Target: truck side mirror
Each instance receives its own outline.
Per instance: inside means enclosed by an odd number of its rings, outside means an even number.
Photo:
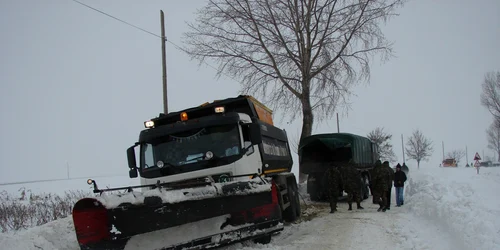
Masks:
[[[252,123],[250,124],[249,125],[249,138],[252,144],[252,145],[256,145],[262,143],[262,137],[261,133],[260,124],[256,123]]]
[[[137,178],[138,176],[138,174],[137,169],[130,169],[129,172],[129,178]]]
[[[136,145],[129,147],[127,150],[128,166],[130,170],[129,171],[129,177],[132,178],[136,178],[138,177],[136,160],[135,153],[135,147],[138,145]]]

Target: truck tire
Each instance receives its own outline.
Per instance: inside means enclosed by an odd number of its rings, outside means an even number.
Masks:
[[[271,241],[271,237],[272,239],[271,235],[264,235],[264,236],[254,239],[254,242],[260,244],[269,244]]]
[[[309,194],[311,201],[320,201],[322,192],[321,191],[321,180],[318,180],[316,175],[312,174],[310,174],[308,175],[307,186],[307,191]]]
[[[288,195],[288,200],[290,204],[290,206],[286,208],[283,212],[283,219],[288,222],[294,222],[297,218],[297,200],[295,197],[299,195],[293,185],[293,183],[287,182]]]
[[[297,218],[299,218],[301,215],[301,211],[300,196],[299,189],[296,181],[295,178],[293,183],[296,191],[295,193],[296,211]]]

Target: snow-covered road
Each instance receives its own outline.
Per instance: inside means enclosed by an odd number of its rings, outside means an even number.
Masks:
[[[371,204],[371,199],[363,201],[364,210],[358,210],[348,211],[346,202],[339,202],[339,212],[330,215],[328,204],[324,203],[314,203],[309,205],[309,209],[318,214],[312,220],[287,226],[281,234],[275,236],[269,245],[261,245],[247,242],[223,248],[226,250],[251,249],[366,249],[416,249],[420,250],[433,249],[447,249],[466,250],[451,235],[435,226],[432,222],[417,218],[404,207],[394,207],[386,212],[377,212],[378,205]]]

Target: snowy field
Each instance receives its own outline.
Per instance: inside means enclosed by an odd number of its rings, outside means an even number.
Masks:
[[[405,192],[405,205],[399,208],[392,205],[392,209],[384,213],[376,211],[377,205],[371,204],[371,198],[362,203],[366,210],[347,211],[347,205],[344,201],[339,204],[339,213],[329,214],[327,204],[310,202],[306,194],[304,194],[303,215],[300,222],[286,226],[284,231],[274,237],[270,244],[262,245],[249,242],[240,243],[222,248],[226,250],[247,249],[347,249],[414,249],[419,250],[432,249],[487,250],[500,249],[500,201],[497,194],[500,190],[500,168],[481,168],[479,176],[473,168],[437,168],[423,167],[419,170],[411,169]],[[63,249],[74,250],[78,249],[71,219],[66,218],[20,232],[0,234],[0,246],[4,249],[18,250],[53,249]],[[128,185],[120,181],[128,181],[127,176],[117,183],[108,182],[112,185]],[[392,204],[395,205],[394,190]]]

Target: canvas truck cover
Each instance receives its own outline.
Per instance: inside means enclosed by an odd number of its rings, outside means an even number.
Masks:
[[[368,138],[348,133],[333,133],[329,134],[319,134],[306,137],[300,141],[298,149],[299,158],[301,159],[300,164],[305,165],[303,172],[307,174],[309,172],[317,172],[311,167],[323,169],[332,162],[347,162],[351,159],[355,165],[363,166],[374,164],[375,158],[376,150]]]

